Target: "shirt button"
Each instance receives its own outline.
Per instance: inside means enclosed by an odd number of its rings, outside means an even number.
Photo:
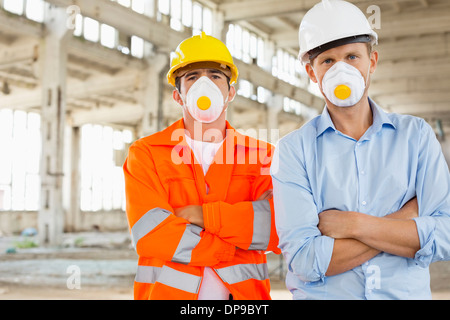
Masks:
[[[368,203],[366,201],[362,201],[362,205],[364,206]]]
[[[363,171],[365,170],[361,171],[361,175],[365,175],[365,171]]]

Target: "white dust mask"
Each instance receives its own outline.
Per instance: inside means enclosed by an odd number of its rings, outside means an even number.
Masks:
[[[362,99],[366,86],[366,82],[358,69],[344,62],[339,61],[330,68],[325,74],[322,80],[322,90],[330,102],[339,107],[348,107],[353,106]],[[370,64],[369,69],[370,71]]]
[[[228,101],[228,97],[224,100],[222,93],[216,84],[207,77],[206,76],[202,76],[191,86],[186,96],[186,100],[184,102],[189,112],[194,119],[203,123],[210,123],[218,119],[222,112],[224,104]]]

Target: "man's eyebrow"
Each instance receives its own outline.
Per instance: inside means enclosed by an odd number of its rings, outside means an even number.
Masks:
[[[211,74],[220,74],[225,76],[225,73],[219,70],[215,69],[208,69],[207,72]],[[184,77],[186,77],[186,78],[194,75],[198,75],[200,72],[197,70],[192,70],[194,71],[190,71],[185,74]]]
[[[358,56],[362,54],[362,53],[356,50],[351,50],[353,51],[348,51],[346,54],[346,56],[353,55]]]
[[[223,74],[224,76],[224,72],[221,71],[216,69],[208,69],[208,72],[211,73],[216,73]]]
[[[193,71],[188,72],[183,76],[188,77],[194,75],[200,74],[198,73],[200,72],[195,70]]]
[[[319,54],[318,59],[320,61],[324,61],[330,59],[335,59],[336,55],[331,53],[324,53],[320,55]],[[356,50],[351,50],[344,52],[343,56],[347,57],[351,55],[357,56],[361,56],[362,54],[360,51]]]

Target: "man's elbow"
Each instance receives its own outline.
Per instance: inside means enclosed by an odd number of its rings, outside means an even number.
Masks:
[[[289,270],[295,275],[302,281],[306,283],[313,282],[322,281],[325,275],[326,274],[322,271],[314,257],[308,257],[300,252],[291,261],[289,265]]]

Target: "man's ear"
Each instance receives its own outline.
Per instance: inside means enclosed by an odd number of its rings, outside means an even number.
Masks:
[[[185,105],[184,104],[180,94],[177,89],[174,89],[173,92],[173,97],[174,101],[175,101],[181,106]]]
[[[375,72],[377,66],[379,54],[378,55],[378,51],[373,51],[370,56],[370,64],[371,62],[370,68],[370,72],[371,74]]]
[[[228,103],[232,102],[234,99],[236,95],[236,90],[234,86],[235,85],[231,85],[229,90],[228,97]]]
[[[310,78],[314,83],[318,83],[317,77],[316,76],[314,72],[314,70],[310,63],[307,63],[305,67],[307,73]]]

